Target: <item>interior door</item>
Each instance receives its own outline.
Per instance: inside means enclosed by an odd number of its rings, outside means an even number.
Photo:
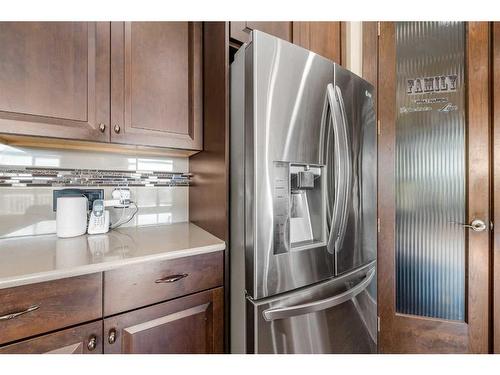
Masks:
[[[105,22],[0,22],[0,29],[0,108],[0,133],[66,138],[99,141],[109,141],[109,82],[110,24]]]
[[[378,269],[380,331],[379,342],[380,351],[384,353],[487,353],[489,349],[489,297],[490,230],[489,153],[489,44],[490,32],[488,23],[473,22],[469,23],[414,22],[410,23],[381,23],[379,42],[379,118],[380,122],[378,195],[380,223]]]

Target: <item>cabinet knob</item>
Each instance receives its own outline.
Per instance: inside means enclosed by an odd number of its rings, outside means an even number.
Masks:
[[[114,344],[116,340],[116,331],[113,327],[113,329],[110,329],[108,335],[108,343],[110,344]]]
[[[106,126],[104,123],[100,123],[99,126],[99,130],[103,133],[105,132]]]
[[[115,125],[114,128],[115,133],[119,134],[121,129],[119,125]]]
[[[90,351],[92,351],[96,349],[97,343],[97,339],[96,335],[91,335],[89,338],[87,345],[87,349]]]

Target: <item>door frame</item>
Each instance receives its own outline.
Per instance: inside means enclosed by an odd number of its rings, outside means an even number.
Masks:
[[[396,68],[395,24],[391,22],[382,22],[380,26],[378,57],[379,64],[378,75],[378,85],[379,98],[378,113],[380,124],[378,164],[378,207],[380,226],[378,241],[378,301],[380,322],[379,345],[380,352],[425,353],[448,353],[457,352],[488,353],[490,345],[490,233],[487,231],[479,233],[467,233],[466,239],[468,246],[466,261],[466,291],[475,290],[474,294],[467,295],[466,310],[466,322],[454,322],[430,318],[396,314],[395,307],[395,191],[396,87]],[[486,223],[490,221],[489,204],[484,204],[485,196],[489,203],[490,193],[490,160],[489,61],[490,25],[486,22],[469,22],[466,26],[466,39],[467,135],[474,134],[474,137],[468,137],[467,150],[467,198],[468,204],[467,215],[469,222],[474,218],[482,218]]]
[[[492,31],[492,79],[491,86],[492,126],[492,146],[493,150],[492,161],[492,171],[493,175],[492,188],[492,217],[494,223],[500,223],[500,124],[500,22],[493,22],[491,27]],[[492,255],[493,273],[492,277],[493,287],[492,309],[493,323],[492,352],[497,354],[500,353],[500,228],[494,225],[492,236]]]

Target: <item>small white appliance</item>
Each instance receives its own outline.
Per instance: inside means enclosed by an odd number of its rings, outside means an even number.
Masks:
[[[80,236],[86,233],[87,229],[88,199],[84,196],[66,196],[57,198],[56,225],[56,232],[58,237],[64,238]]]

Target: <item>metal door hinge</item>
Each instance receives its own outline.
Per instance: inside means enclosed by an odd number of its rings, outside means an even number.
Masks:
[[[377,233],[380,233],[381,224],[380,223],[380,218],[377,218]]]
[[[380,120],[377,120],[377,135],[380,135],[381,133],[381,131]]]
[[[380,22],[377,22],[377,34],[379,37],[381,33],[380,29],[381,31],[381,26]]]
[[[377,332],[380,332],[380,328],[381,324],[380,322],[380,318],[381,317],[377,316]]]

